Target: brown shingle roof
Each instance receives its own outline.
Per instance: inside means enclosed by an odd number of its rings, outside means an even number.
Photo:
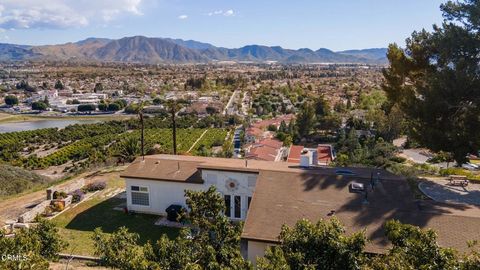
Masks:
[[[198,169],[198,162],[192,161],[181,161],[161,159],[146,158],[143,161],[141,158],[137,158],[120,176],[124,178],[136,178],[153,180],[157,180],[192,183],[203,183],[200,172]]]
[[[465,250],[467,240],[480,239],[480,207],[455,204],[443,204],[425,201],[419,202],[415,201],[409,186],[405,179],[382,170],[374,170],[367,168],[348,168],[356,174],[352,176],[336,176],[337,168],[323,167],[304,169],[293,163],[250,160],[246,165],[245,160],[188,156],[161,155],[145,156],[145,161],[140,158],[131,164],[120,176],[127,178],[137,178],[164,181],[175,181],[191,183],[202,183],[200,169],[206,169],[260,173],[242,234],[243,238],[263,241],[276,242],[282,225],[293,226],[298,219],[305,218],[313,221],[330,218],[333,209],[335,215],[345,226],[348,233],[365,229],[367,237],[371,240],[366,249],[370,252],[383,252],[388,245],[384,236],[383,225],[388,219],[398,219],[403,222],[426,228],[433,228],[438,232],[440,245]],[[349,185],[354,181],[369,185],[372,171],[381,173],[380,183],[376,185],[375,190],[368,195],[368,204],[364,203],[365,195],[349,192]]]
[[[344,225],[348,233],[365,230],[367,238],[371,240],[365,249],[369,252],[382,253],[389,246],[384,235],[383,224],[390,219],[397,219],[403,222],[419,226],[432,228],[438,231],[440,245],[454,247],[460,250],[465,250],[467,246],[466,241],[473,239],[480,239],[479,216],[465,214],[460,208],[467,207],[456,205],[420,204],[413,200],[413,195],[406,181],[397,179],[381,179],[374,191],[369,192],[367,204],[363,194],[349,192],[349,186],[353,181],[362,183],[367,187],[370,183],[370,179],[348,176],[323,175],[318,173],[309,173],[262,171],[259,176],[254,194],[243,230],[242,238],[273,242],[278,242],[278,236],[283,224],[293,226],[298,220],[303,218],[313,221],[331,218],[334,214]],[[469,211],[478,211],[473,208]]]

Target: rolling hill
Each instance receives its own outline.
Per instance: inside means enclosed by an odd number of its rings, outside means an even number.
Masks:
[[[141,36],[134,36],[117,39],[89,38],[78,42],[54,45],[34,46],[27,46],[8,44],[0,44],[0,61],[37,60],[71,60],[117,62],[130,62],[154,64],[159,63],[204,63],[220,61],[258,62],[273,61],[284,63],[349,63],[386,64],[386,49],[351,50],[336,52],[323,48],[314,51],[305,47],[297,50],[287,49],[277,46],[249,45],[239,48],[227,48],[217,47],[211,44],[190,40],[163,38],[153,38]]]
[[[337,53],[345,55],[354,56],[358,57],[375,61],[384,62],[388,61],[387,60],[386,56],[387,52],[387,48],[371,48],[373,49],[353,50],[349,50],[337,52]]]
[[[0,164],[0,197],[12,195],[17,194],[22,192],[39,186],[48,183],[49,179],[39,175],[35,174],[35,173],[21,168],[3,164]]]

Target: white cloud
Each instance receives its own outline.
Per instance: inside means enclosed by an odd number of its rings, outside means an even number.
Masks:
[[[95,21],[106,22],[110,21],[123,14],[143,15],[139,8],[142,0],[44,0],[40,1],[36,0],[0,0],[0,28],[13,29],[44,28],[65,28],[86,26]]]
[[[183,15],[178,16],[178,19],[184,20],[188,18],[188,15],[183,14]]]
[[[209,16],[218,15],[222,14],[223,12],[223,10],[218,10],[208,13]]]
[[[223,10],[216,10],[208,13],[207,15],[210,16],[222,15],[225,16],[234,16],[235,14],[233,9],[230,9],[225,11]]]
[[[222,14],[225,16],[234,16],[234,11],[231,9],[226,11]]]

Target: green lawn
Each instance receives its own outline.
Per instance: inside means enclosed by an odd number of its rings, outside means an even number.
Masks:
[[[80,204],[75,207],[64,212],[53,220],[59,228],[61,236],[69,243],[69,247],[63,252],[84,255],[93,255],[93,241],[91,237],[95,228],[100,227],[105,233],[110,233],[125,225],[131,232],[135,232],[139,234],[141,243],[145,243],[149,240],[156,241],[161,235],[166,234],[172,238],[178,236],[178,229],[153,225],[158,216],[138,214],[132,215],[126,214],[122,211],[113,210],[114,207],[123,203],[124,199],[112,198],[105,200],[99,194],[93,198]]]

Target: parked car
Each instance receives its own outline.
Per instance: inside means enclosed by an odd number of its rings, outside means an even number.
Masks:
[[[469,170],[478,170],[479,168],[479,166],[471,163],[464,163],[466,164],[462,164],[462,168]]]
[[[365,191],[365,187],[363,183],[354,182],[350,184],[349,188],[350,192],[357,193],[361,193]]]

